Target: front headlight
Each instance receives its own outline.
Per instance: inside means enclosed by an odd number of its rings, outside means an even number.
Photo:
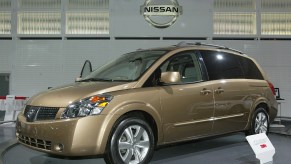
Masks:
[[[103,95],[97,95],[82,99],[78,101],[76,101],[68,106],[66,108],[61,117],[62,119],[67,118],[84,117],[90,115],[97,115],[101,113],[102,111],[108,104],[113,98],[113,96],[109,95],[105,95],[101,94]]]

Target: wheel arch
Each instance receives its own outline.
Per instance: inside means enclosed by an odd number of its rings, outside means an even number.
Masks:
[[[258,104],[257,105],[254,111],[258,109],[259,107],[263,107],[269,115],[270,110],[269,112],[269,109],[268,104],[264,102],[262,102]]]
[[[144,111],[140,110],[132,110],[130,111],[125,113],[119,117],[118,118],[115,122],[110,130],[110,132],[107,140],[104,157],[105,161],[109,163],[119,163],[124,159],[116,157],[121,153],[114,150],[118,150],[118,145],[117,147],[116,143],[120,142],[120,138],[117,137],[124,133],[124,132],[120,130],[126,130],[122,128],[128,128],[128,123],[132,125],[134,124],[128,122],[135,120],[134,121],[135,123],[139,122],[139,124],[144,126],[145,130],[146,129],[153,132],[151,132],[147,134],[151,137],[149,138],[155,138],[152,140],[148,140],[151,146],[149,146],[147,151],[146,156],[142,156],[144,157],[143,162],[148,163],[152,157],[156,145],[157,135],[158,135],[156,131],[158,130],[154,118],[148,113]]]
[[[264,97],[262,97],[260,98],[255,101],[254,102],[252,108],[250,117],[251,116],[252,116],[255,111],[260,107],[264,107],[267,113],[269,114],[270,110],[269,111],[270,107],[270,104],[268,100]]]
[[[150,125],[152,129],[155,134],[155,143],[158,144],[162,142],[163,141],[162,122],[162,117],[160,114],[161,112],[156,108],[150,104],[145,103],[141,102],[133,102],[131,103],[125,104],[119,107],[118,108],[113,114],[115,115],[119,115],[119,117],[114,123],[118,122],[118,119],[122,119],[122,117],[129,116],[135,116],[135,115],[144,117],[146,122]]]
[[[270,112],[270,105],[267,100],[268,99],[262,98],[260,99],[259,99],[253,103],[252,108],[251,107],[249,117],[248,119],[248,123],[245,129],[247,130],[250,129],[252,121],[253,116],[256,110],[260,107],[264,107],[264,108],[269,116]],[[268,119],[270,119],[269,117]]]
[[[265,99],[259,99],[261,100],[256,101],[251,109],[248,120],[248,123],[246,127],[246,130],[249,130],[251,126],[252,122],[252,119],[254,114],[257,109],[259,109],[259,107],[263,107],[266,111],[269,116],[270,112],[269,114],[270,111],[268,101]],[[269,117],[268,115],[268,119],[270,119]]]
[[[143,103],[138,103],[136,102],[132,104],[128,104],[124,106],[119,106],[119,109],[117,110],[112,111],[111,113],[107,115],[107,119],[106,120],[103,124],[102,131],[104,133],[100,133],[98,138],[97,145],[97,146],[101,147],[104,152],[105,153],[106,153],[108,144],[110,142],[110,138],[112,135],[116,127],[120,121],[124,119],[132,116],[136,116],[144,118],[143,120],[147,122],[149,124],[153,131],[155,139],[155,145],[157,145],[163,141],[162,125],[162,121],[161,116],[157,113],[159,112],[150,106]]]
[[[118,124],[119,123],[123,120],[127,118],[133,117],[137,117],[142,119],[149,124],[149,125],[153,131],[155,139],[155,144],[157,144],[158,138],[158,127],[156,122],[153,116],[147,112],[142,110],[137,109],[135,110],[129,111],[120,116],[116,121],[112,129],[111,128],[110,136],[111,136],[114,130]]]

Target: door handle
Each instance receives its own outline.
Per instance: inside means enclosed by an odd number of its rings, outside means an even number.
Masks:
[[[201,95],[207,95],[211,93],[212,93],[212,91],[205,88],[202,88],[204,89],[200,91]]]
[[[220,94],[224,92],[224,88],[223,90],[220,86],[219,88],[215,90],[216,95],[217,94]]]

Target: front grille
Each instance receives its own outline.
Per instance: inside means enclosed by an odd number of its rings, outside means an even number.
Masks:
[[[59,109],[60,108],[45,107],[41,107],[38,112],[36,119],[37,120],[43,120],[54,119]]]
[[[34,147],[46,150],[51,150],[51,141],[47,141],[39,139],[32,138],[25,136],[19,134],[18,137],[18,141],[24,144]]]
[[[33,106],[27,105],[24,111],[24,114],[27,120],[27,121],[31,122],[37,120],[50,120],[55,119],[57,113],[59,109],[60,108],[54,107],[45,107]]]

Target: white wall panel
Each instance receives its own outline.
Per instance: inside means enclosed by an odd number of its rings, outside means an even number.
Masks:
[[[40,40],[32,41],[27,41],[18,40],[16,43],[16,50],[12,57],[13,58],[12,79],[11,83],[12,93],[18,95],[31,95],[36,93],[40,91],[46,90],[50,86],[55,86],[60,84],[62,76],[60,76],[61,70],[60,60],[62,51],[62,42],[54,41],[44,41]]]
[[[69,41],[69,40],[63,43],[62,58],[62,65],[64,73],[63,76],[63,81],[67,83],[74,82],[75,78],[79,76],[82,67],[85,61],[85,60],[89,60],[92,62],[93,68],[94,68],[101,65],[114,57],[114,54],[110,53],[110,41],[105,40],[103,41],[79,41],[75,40]],[[74,45],[78,45],[79,46],[74,46]]]

